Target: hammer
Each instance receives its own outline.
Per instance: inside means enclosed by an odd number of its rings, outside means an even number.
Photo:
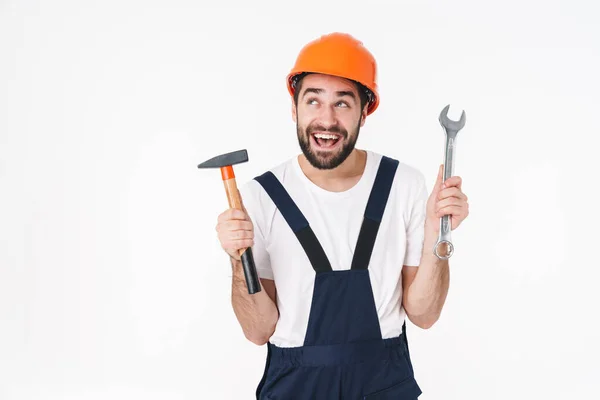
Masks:
[[[235,176],[232,165],[247,162],[248,158],[247,150],[244,149],[220,155],[212,158],[198,165],[198,168],[220,168],[223,181],[230,208],[242,209],[242,205],[236,182]],[[248,291],[249,294],[254,294],[261,291],[252,252],[250,247],[239,250]]]

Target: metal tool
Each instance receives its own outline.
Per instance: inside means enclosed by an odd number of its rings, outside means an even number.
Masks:
[[[457,133],[463,128],[466,122],[466,115],[464,110],[462,113],[459,121],[450,120],[447,115],[450,105],[447,105],[442,111],[439,117],[439,121],[445,131],[446,136],[445,153],[443,177],[443,183],[453,175],[454,163]],[[448,259],[454,254],[454,247],[451,241],[451,227],[449,215],[444,215],[440,220],[440,228],[438,240],[434,247],[434,254],[440,259]],[[445,245],[446,249],[445,253],[440,253],[440,249]]]
[[[230,208],[243,209],[241,199],[238,190],[232,165],[242,163],[248,161],[248,155],[246,149],[220,155],[212,158],[198,165],[198,168],[220,168],[223,181]],[[248,291],[249,294],[254,294],[261,291],[259,281],[251,248],[249,248],[239,250]]]

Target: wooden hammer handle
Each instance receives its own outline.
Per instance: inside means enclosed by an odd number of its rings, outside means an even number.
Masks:
[[[229,179],[223,180],[224,185],[228,200],[229,206],[230,208],[234,208],[242,210],[243,209],[241,200],[237,186],[235,177]]]
[[[249,294],[253,294],[261,291],[261,288],[254,261],[251,248],[249,247],[244,249],[240,249],[239,252],[243,268]],[[230,175],[224,175],[223,178],[228,178],[223,180],[224,185],[228,200],[229,207],[243,210],[241,199],[236,182],[235,177],[232,172]]]

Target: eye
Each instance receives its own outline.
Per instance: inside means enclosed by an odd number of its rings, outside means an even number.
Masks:
[[[318,102],[317,99],[313,98],[309,98],[306,103],[310,105],[316,104]]]
[[[341,105],[344,107],[349,107],[349,106],[346,102],[342,101],[341,101],[336,104]]]

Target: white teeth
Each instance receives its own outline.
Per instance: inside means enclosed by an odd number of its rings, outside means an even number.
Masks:
[[[315,134],[314,136],[321,139],[337,139],[337,137],[336,135],[326,134],[322,134],[318,133],[320,134]]]

